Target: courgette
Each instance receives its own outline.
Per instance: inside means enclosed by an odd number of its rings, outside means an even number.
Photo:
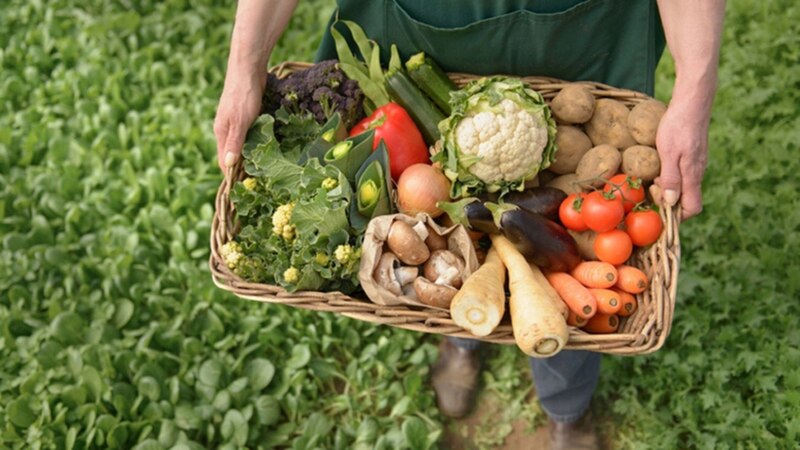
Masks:
[[[424,93],[428,95],[439,108],[448,116],[451,112],[451,107],[449,103],[450,96],[450,92],[457,89],[456,86],[435,61],[423,52],[420,52],[410,57],[405,64],[409,76],[420,88]]]
[[[428,145],[433,145],[441,136],[438,126],[439,122],[445,119],[445,115],[417,86],[402,70],[389,71],[386,77],[386,86],[390,97],[404,108],[412,118],[418,127]]]

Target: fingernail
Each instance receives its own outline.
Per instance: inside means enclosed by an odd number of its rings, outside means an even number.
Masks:
[[[677,203],[678,199],[678,193],[674,190],[665,190],[663,194],[663,197],[666,205],[670,206],[674,206]]]
[[[234,153],[230,151],[226,153],[224,161],[225,166],[229,168],[233,166],[236,162],[238,156]]]

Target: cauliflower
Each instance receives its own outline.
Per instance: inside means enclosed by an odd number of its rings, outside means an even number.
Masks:
[[[287,241],[291,241],[295,236],[295,226],[290,223],[295,204],[294,202],[285,204],[278,207],[273,214],[272,219],[273,229],[273,233],[280,236]]]
[[[256,188],[257,184],[256,180],[253,178],[247,177],[249,178],[244,179],[242,183],[246,190],[251,191],[252,191]]]
[[[240,244],[234,241],[229,241],[220,248],[220,253],[224,261],[228,268],[232,270],[236,268],[239,263],[244,257]]]
[[[498,191],[502,194],[512,189],[521,190],[525,181],[533,177],[552,162],[555,150],[555,124],[541,95],[524,85],[520,80],[506,77],[481,78],[453,94],[454,107],[451,116],[440,124],[443,138],[443,150],[434,156],[434,160],[443,164],[447,176],[453,181],[451,197],[459,197]]]
[[[283,275],[284,281],[288,283],[293,284],[298,282],[300,277],[300,271],[294,267],[290,267],[284,271]]]
[[[352,257],[354,252],[352,246],[346,244],[344,245],[340,245],[335,249],[334,256],[336,260],[340,263],[344,264],[348,262]]]
[[[331,190],[337,187],[338,185],[338,180],[334,178],[330,177],[328,177],[323,180],[321,184],[322,188],[326,190]]]

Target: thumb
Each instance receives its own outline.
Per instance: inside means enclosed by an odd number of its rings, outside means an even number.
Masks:
[[[673,206],[677,203],[681,193],[681,173],[679,167],[679,162],[675,159],[662,157],[660,176],[654,181],[659,185],[663,191],[662,195],[665,205],[669,206]]]
[[[226,168],[233,167],[239,160],[244,142],[245,134],[240,127],[230,128],[225,144],[224,149],[224,156],[223,163]]]

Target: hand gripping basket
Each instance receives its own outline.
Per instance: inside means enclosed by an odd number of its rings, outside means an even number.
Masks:
[[[337,292],[300,292],[288,293],[279,286],[249,282],[232,273],[224,263],[220,253],[221,246],[236,236],[238,226],[229,194],[234,183],[244,178],[243,164],[237,164],[221,183],[216,196],[216,211],[212,222],[210,268],[214,282],[218,287],[245,299],[280,304],[317,311],[334,312],[351,318],[420,332],[470,338],[476,338],[452,322],[447,312],[430,309],[405,306],[383,306],[371,302],[364,295],[353,297]],[[680,257],[677,208],[661,207],[661,214],[665,227],[660,240],[646,250],[636,250],[631,263],[644,271],[651,280],[648,290],[638,295],[639,307],[633,315],[622,320],[619,331],[613,334],[595,335],[573,328],[566,348],[625,355],[652,353],[661,347],[669,334],[675,303]],[[650,98],[640,93],[591,82],[580,82],[590,87],[596,98],[613,98],[631,106]],[[569,83],[556,79],[540,77],[524,77],[523,81],[542,94],[548,102]],[[480,339],[492,343],[515,344],[507,316],[493,333]],[[307,68],[309,63],[286,62],[271,70],[279,77]],[[480,77],[466,74],[449,74],[459,87]]]

